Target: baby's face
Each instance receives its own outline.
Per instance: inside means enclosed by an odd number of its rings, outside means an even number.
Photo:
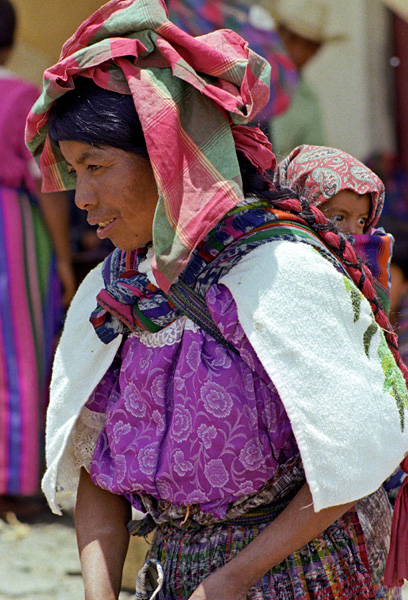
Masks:
[[[360,195],[351,190],[342,190],[332,197],[319,207],[326,217],[330,219],[336,223],[339,231],[346,234],[356,235],[364,233],[369,215],[371,211],[371,203],[369,194]]]

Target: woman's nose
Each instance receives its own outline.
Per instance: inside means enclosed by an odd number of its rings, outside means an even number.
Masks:
[[[77,177],[75,196],[75,203],[79,209],[87,210],[91,206],[95,206],[97,202],[97,196],[94,189],[79,177]]]

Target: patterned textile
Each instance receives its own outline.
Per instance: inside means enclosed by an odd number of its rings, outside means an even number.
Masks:
[[[374,285],[381,304],[388,315],[390,304],[390,288],[391,284],[390,273],[390,263],[392,255],[393,241],[393,236],[385,232],[383,228],[371,228],[370,233],[352,236],[353,244],[356,253],[369,268],[374,278]]]
[[[313,146],[303,145],[297,147],[283,160],[279,164],[274,176],[274,183],[292,188],[302,195],[306,197],[311,204],[318,207],[342,190],[352,190],[361,195],[368,193],[371,197],[371,212],[366,224],[366,232],[376,224],[382,212],[384,201],[384,185],[377,175],[355,158],[340,150],[323,146]]]
[[[402,483],[405,479],[407,475],[403,470],[399,468],[384,482],[383,486],[387,493],[390,503],[394,506],[396,498],[401,487]]]
[[[399,588],[387,589],[384,585],[383,581],[385,565],[389,549],[390,541],[391,522],[392,512],[387,498],[387,494],[382,485],[376,492],[360,500],[355,506],[363,532],[373,584],[377,599],[385,598],[394,599],[400,598],[400,592]]]
[[[247,2],[240,0],[229,2],[221,0],[167,0],[170,20],[176,25],[193,36],[206,34],[216,29],[230,29],[240,34],[249,44],[251,48],[271,64],[271,92],[269,102],[260,112],[257,118],[262,121],[271,119],[285,111],[288,107],[298,79],[298,72],[287,53],[268,14],[260,14],[258,19],[254,20],[254,6]]]
[[[204,513],[217,519],[223,519],[231,503],[259,491],[275,474],[279,465],[298,453],[291,426],[279,396],[239,325],[235,305],[227,289],[213,285],[207,295],[213,320],[218,324],[222,321],[224,335],[240,352],[234,355],[184,316],[156,333],[138,330],[124,341],[120,354],[121,368],[115,363],[96,388],[86,405],[86,411],[107,416],[95,446],[90,474],[96,484],[115,493],[124,494],[136,509],[142,509],[140,494],[182,506],[199,504]],[[139,365],[137,383],[134,378],[135,365]]]
[[[152,267],[158,286],[166,292],[187,264],[195,247],[223,216],[242,200],[241,178],[230,123],[247,123],[263,107],[268,97],[268,68],[265,61],[250,50],[242,39],[232,31],[224,30],[196,38],[187,35],[169,22],[160,0],[112,0],[81,25],[77,32],[64,46],[60,62],[45,73],[43,94],[33,108],[27,122],[27,142],[34,155],[40,162],[47,189],[59,189],[73,183],[62,156],[52,150],[47,134],[47,114],[54,101],[74,85],[73,75],[86,74],[104,87],[125,93],[131,91],[142,125],[159,192],[159,198],[153,225],[153,246],[155,255]],[[349,257],[347,269],[359,282],[372,305],[376,320],[386,330],[386,336],[398,364],[408,380],[408,372],[400,362],[394,336],[384,312],[379,309],[368,271],[362,276],[353,251],[333,234],[329,236],[332,243]],[[168,147],[174,148],[175,139],[177,150],[169,158]],[[301,207],[295,199],[287,204]],[[108,37],[117,34],[125,37]]]
[[[45,411],[54,340],[59,315],[58,310],[59,291],[50,239],[34,197],[35,185],[32,168],[38,169],[24,144],[24,127],[27,114],[39,92],[35,86],[17,78],[0,67],[0,308],[0,495],[30,495],[38,493],[43,466]]]
[[[136,593],[135,600],[162,600],[162,596],[161,592],[164,581],[164,576],[163,569],[160,563],[154,559],[151,559],[145,563],[140,570],[137,576],[136,585]]]
[[[280,435],[288,423],[282,403],[291,417],[291,425],[303,447],[302,457],[309,471],[308,478],[316,506],[321,508],[350,501],[373,491],[395,467],[405,452],[406,436],[401,429],[400,415],[404,415],[404,383],[398,370],[382,371],[391,358],[380,329],[374,330],[370,307],[360,294],[353,293],[351,283],[308,245],[279,241],[255,249],[206,293],[206,299],[212,317],[226,339],[237,347],[239,354],[233,354],[189,320],[182,317],[156,333],[138,330],[124,341],[120,355],[121,373],[110,372],[96,389],[85,409],[107,415],[94,453],[91,474],[99,485],[117,493],[126,493],[136,508],[140,508],[138,493],[148,493],[157,498],[185,506],[199,501],[206,513],[220,514],[228,503],[261,486],[274,474],[277,464],[269,455],[272,446],[274,460],[287,451],[287,442]],[[251,320],[262,333],[263,348],[259,349],[252,332],[243,335],[240,323],[246,328],[246,314],[236,289],[231,288],[235,271],[235,280],[249,306]],[[393,425],[385,442],[383,423],[384,413]],[[282,249],[293,258],[279,261],[280,269],[276,267],[277,253]],[[319,319],[323,352],[319,353],[315,333]],[[356,457],[355,437],[364,438],[363,447]],[[320,308],[332,303],[337,307],[336,316]],[[276,326],[270,340],[267,316]],[[260,286],[269,302],[260,306]],[[300,304],[296,295],[297,289],[305,290]],[[278,398],[269,379],[280,386]],[[248,281],[254,294],[253,299],[244,287]],[[303,329],[297,334],[296,325],[301,319]],[[282,273],[288,273],[286,283],[282,281]],[[319,282],[318,291],[311,282]],[[261,357],[263,368],[255,357]],[[345,369],[351,375],[344,379]],[[271,363],[276,370],[267,370]]]
[[[0,185],[0,399],[0,494],[29,495],[37,493],[43,465],[43,445],[47,388],[58,320],[57,302],[59,295],[51,243],[37,206],[26,191]]]
[[[17,77],[11,72],[0,66],[0,94],[1,100],[0,109],[0,183],[14,188],[25,188],[34,194],[37,190],[33,174],[38,172],[38,168],[24,143],[24,131],[26,118],[31,106],[38,97],[39,91],[36,86]]]
[[[355,512],[349,511],[320,535],[276,566],[248,591],[247,600],[315,600],[326,599],[359,600],[376,598],[371,581],[361,527]],[[190,530],[167,523],[157,528],[148,557],[158,560],[163,566],[164,573],[163,600],[187,600],[198,585],[204,578],[227,563],[256,537],[269,523],[244,525],[220,524]]]
[[[91,317],[101,339],[107,343],[121,332],[126,332],[124,325],[131,330],[138,326],[149,330],[148,319],[144,318],[137,318],[144,295],[150,296],[145,308],[157,308],[157,302],[162,303],[161,310],[167,313],[159,326],[165,325],[173,320],[175,313],[171,301],[166,309],[163,292],[157,288],[155,279],[153,287],[146,277],[139,278],[139,272],[133,263],[134,257],[131,253],[125,254],[117,250],[111,267],[110,258],[106,262],[104,270],[104,279],[109,291],[105,289],[98,295],[98,307]],[[204,266],[214,260],[217,255],[222,258],[219,264],[223,265],[223,246],[229,251],[228,242],[233,242],[230,247],[235,248],[234,243],[241,245],[239,239],[245,230],[248,234],[253,228],[257,237],[253,215],[257,214],[258,224],[261,230],[267,230],[275,224],[283,236],[289,235],[288,239],[292,239],[290,232],[293,228],[309,232],[311,239],[317,240],[321,237],[310,229],[300,210],[304,207],[315,222],[315,230],[319,231],[319,224],[327,223],[323,214],[314,207],[310,209],[305,200],[288,199],[275,204],[279,207],[275,211],[267,201],[257,199],[253,197],[247,219],[237,220],[234,229],[228,227],[228,220],[234,212],[226,215],[208,236],[210,240],[215,231],[219,238],[211,250],[201,256],[197,247],[183,275],[184,284],[196,286],[196,292],[201,293],[197,286],[197,278]],[[363,264],[359,267],[359,260],[345,237],[330,231],[323,235],[318,243],[319,249],[337,267],[342,264],[346,272],[360,288],[364,296],[369,300],[377,324],[383,329],[388,344],[398,366],[408,382],[408,370],[399,357],[396,335],[393,331],[386,314],[381,307],[373,287],[373,277],[367,266]],[[253,249],[260,242],[256,241],[247,245],[247,251]],[[271,235],[266,231],[262,231],[261,237]],[[149,329],[156,331],[158,323],[150,323],[156,329]],[[246,237],[242,235],[242,244],[246,244]],[[146,253],[146,249],[140,249],[141,253]]]
[[[123,93],[131,93],[144,131],[146,143],[159,191],[159,201],[153,226],[153,239],[156,262],[152,266],[158,283],[165,291],[183,269],[196,245],[226,213],[243,199],[240,172],[230,124],[246,124],[263,108],[269,97],[270,67],[266,61],[252,51],[239,35],[229,30],[221,30],[195,39],[170,23],[162,0],[111,0],[81,25],[75,35],[64,45],[59,62],[45,72],[43,93],[32,109],[28,119],[26,140],[31,151],[40,164],[46,191],[74,188],[75,184],[60,153],[52,149],[47,134],[47,114],[54,101],[75,86],[74,76],[87,75],[102,87]]]
[[[252,198],[251,202],[243,202],[234,209],[198,244],[187,267],[183,273],[183,283],[193,287],[202,297],[212,284],[233,266],[245,253],[277,236],[317,246],[322,254],[337,268],[345,272],[333,255],[312,231],[301,223],[294,220],[292,215],[275,212],[266,201]],[[182,314],[159,288],[151,283],[146,274],[140,272],[140,266],[149,254],[149,247],[139,249],[130,255],[117,249],[104,261],[103,272],[106,287],[97,295],[98,307],[91,315],[91,319],[101,340],[107,343],[119,334],[134,331],[138,328],[154,332],[160,330]]]
[[[221,524],[216,522],[194,506],[186,512],[185,508],[168,505],[161,508],[148,497],[144,499],[145,506],[158,524],[148,559],[164,564],[163,590],[158,597],[164,600],[187,599],[200,581],[227,562],[253,539],[273,520],[277,517],[303,484],[304,476],[298,457],[294,457],[279,467],[274,477],[256,494],[232,504]],[[278,565],[250,590],[247,598],[258,600],[288,598],[375,598],[369,579],[366,555],[358,520],[353,511],[334,524],[321,536]],[[135,535],[142,535],[140,521],[132,521],[129,525],[129,531]],[[340,566],[342,561],[354,563],[343,570]]]
[[[277,515],[290,501],[305,482],[305,476],[299,455],[297,454],[280,464],[275,473],[256,493],[248,494],[230,503],[222,519],[223,523],[227,522],[242,523],[251,521],[252,524],[269,521],[271,514]],[[174,525],[185,529],[195,529],[202,526],[217,524],[220,519],[209,513],[201,510],[200,505],[178,506],[168,503],[159,502],[150,495],[143,495],[142,500],[142,505],[147,514],[146,518],[141,520],[133,520],[128,523],[129,534],[141,536],[151,532],[156,526],[170,522]]]
[[[292,188],[306,197],[312,205],[320,207],[339,192],[343,190],[351,190],[361,195],[369,193],[371,200],[371,210],[366,226],[364,235],[353,235],[350,239],[357,254],[369,268],[375,280],[375,287],[382,306],[388,313],[389,305],[390,273],[389,269],[392,251],[393,237],[382,230],[373,228],[381,215],[384,204],[384,185],[377,175],[362,163],[346,153],[337,149],[320,146],[303,145],[296,148],[283,160],[279,164],[274,177],[275,183]]]

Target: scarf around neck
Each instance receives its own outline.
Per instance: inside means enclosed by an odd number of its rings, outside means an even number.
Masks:
[[[152,254],[151,246],[146,246],[129,254],[116,249],[105,259],[102,270],[105,286],[97,296],[97,306],[90,319],[99,337],[104,343],[108,343],[119,334],[127,334],[138,329],[158,332],[183,314],[173,306],[166,293],[156,285],[148,275],[145,266]],[[258,228],[280,221],[278,215],[273,212],[267,202],[253,197],[241,203],[229,212],[196,247],[186,268],[182,274],[182,280],[186,285],[199,291],[202,296],[210,285],[218,280],[224,270],[221,268],[209,269],[223,252],[223,269],[227,268],[228,255],[224,252],[230,249],[234,242],[242,240],[246,234],[255,232]],[[239,254],[244,252],[243,246]]]
[[[186,266],[195,247],[226,213],[243,200],[242,183],[231,125],[243,125],[251,121],[269,99],[270,65],[248,47],[248,43],[232,30],[220,30],[195,38],[187,34],[169,21],[163,0],[111,0],[87,19],[64,45],[58,63],[44,72],[43,92],[28,116],[26,134],[27,145],[41,166],[44,192],[75,188],[75,183],[60,152],[51,146],[47,133],[47,122],[49,111],[55,100],[75,87],[75,76],[91,77],[99,87],[131,95],[142,126],[150,159],[158,188],[159,198],[153,225],[153,271],[160,287],[166,291]],[[273,156],[270,151],[268,167],[272,166]]]

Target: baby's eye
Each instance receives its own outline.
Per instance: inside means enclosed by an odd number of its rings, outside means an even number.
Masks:
[[[367,217],[362,217],[358,220],[358,224],[363,227],[365,227],[365,226],[367,222]]]
[[[345,218],[341,215],[334,215],[330,218],[332,218],[332,220],[339,222],[343,221],[343,218]]]

